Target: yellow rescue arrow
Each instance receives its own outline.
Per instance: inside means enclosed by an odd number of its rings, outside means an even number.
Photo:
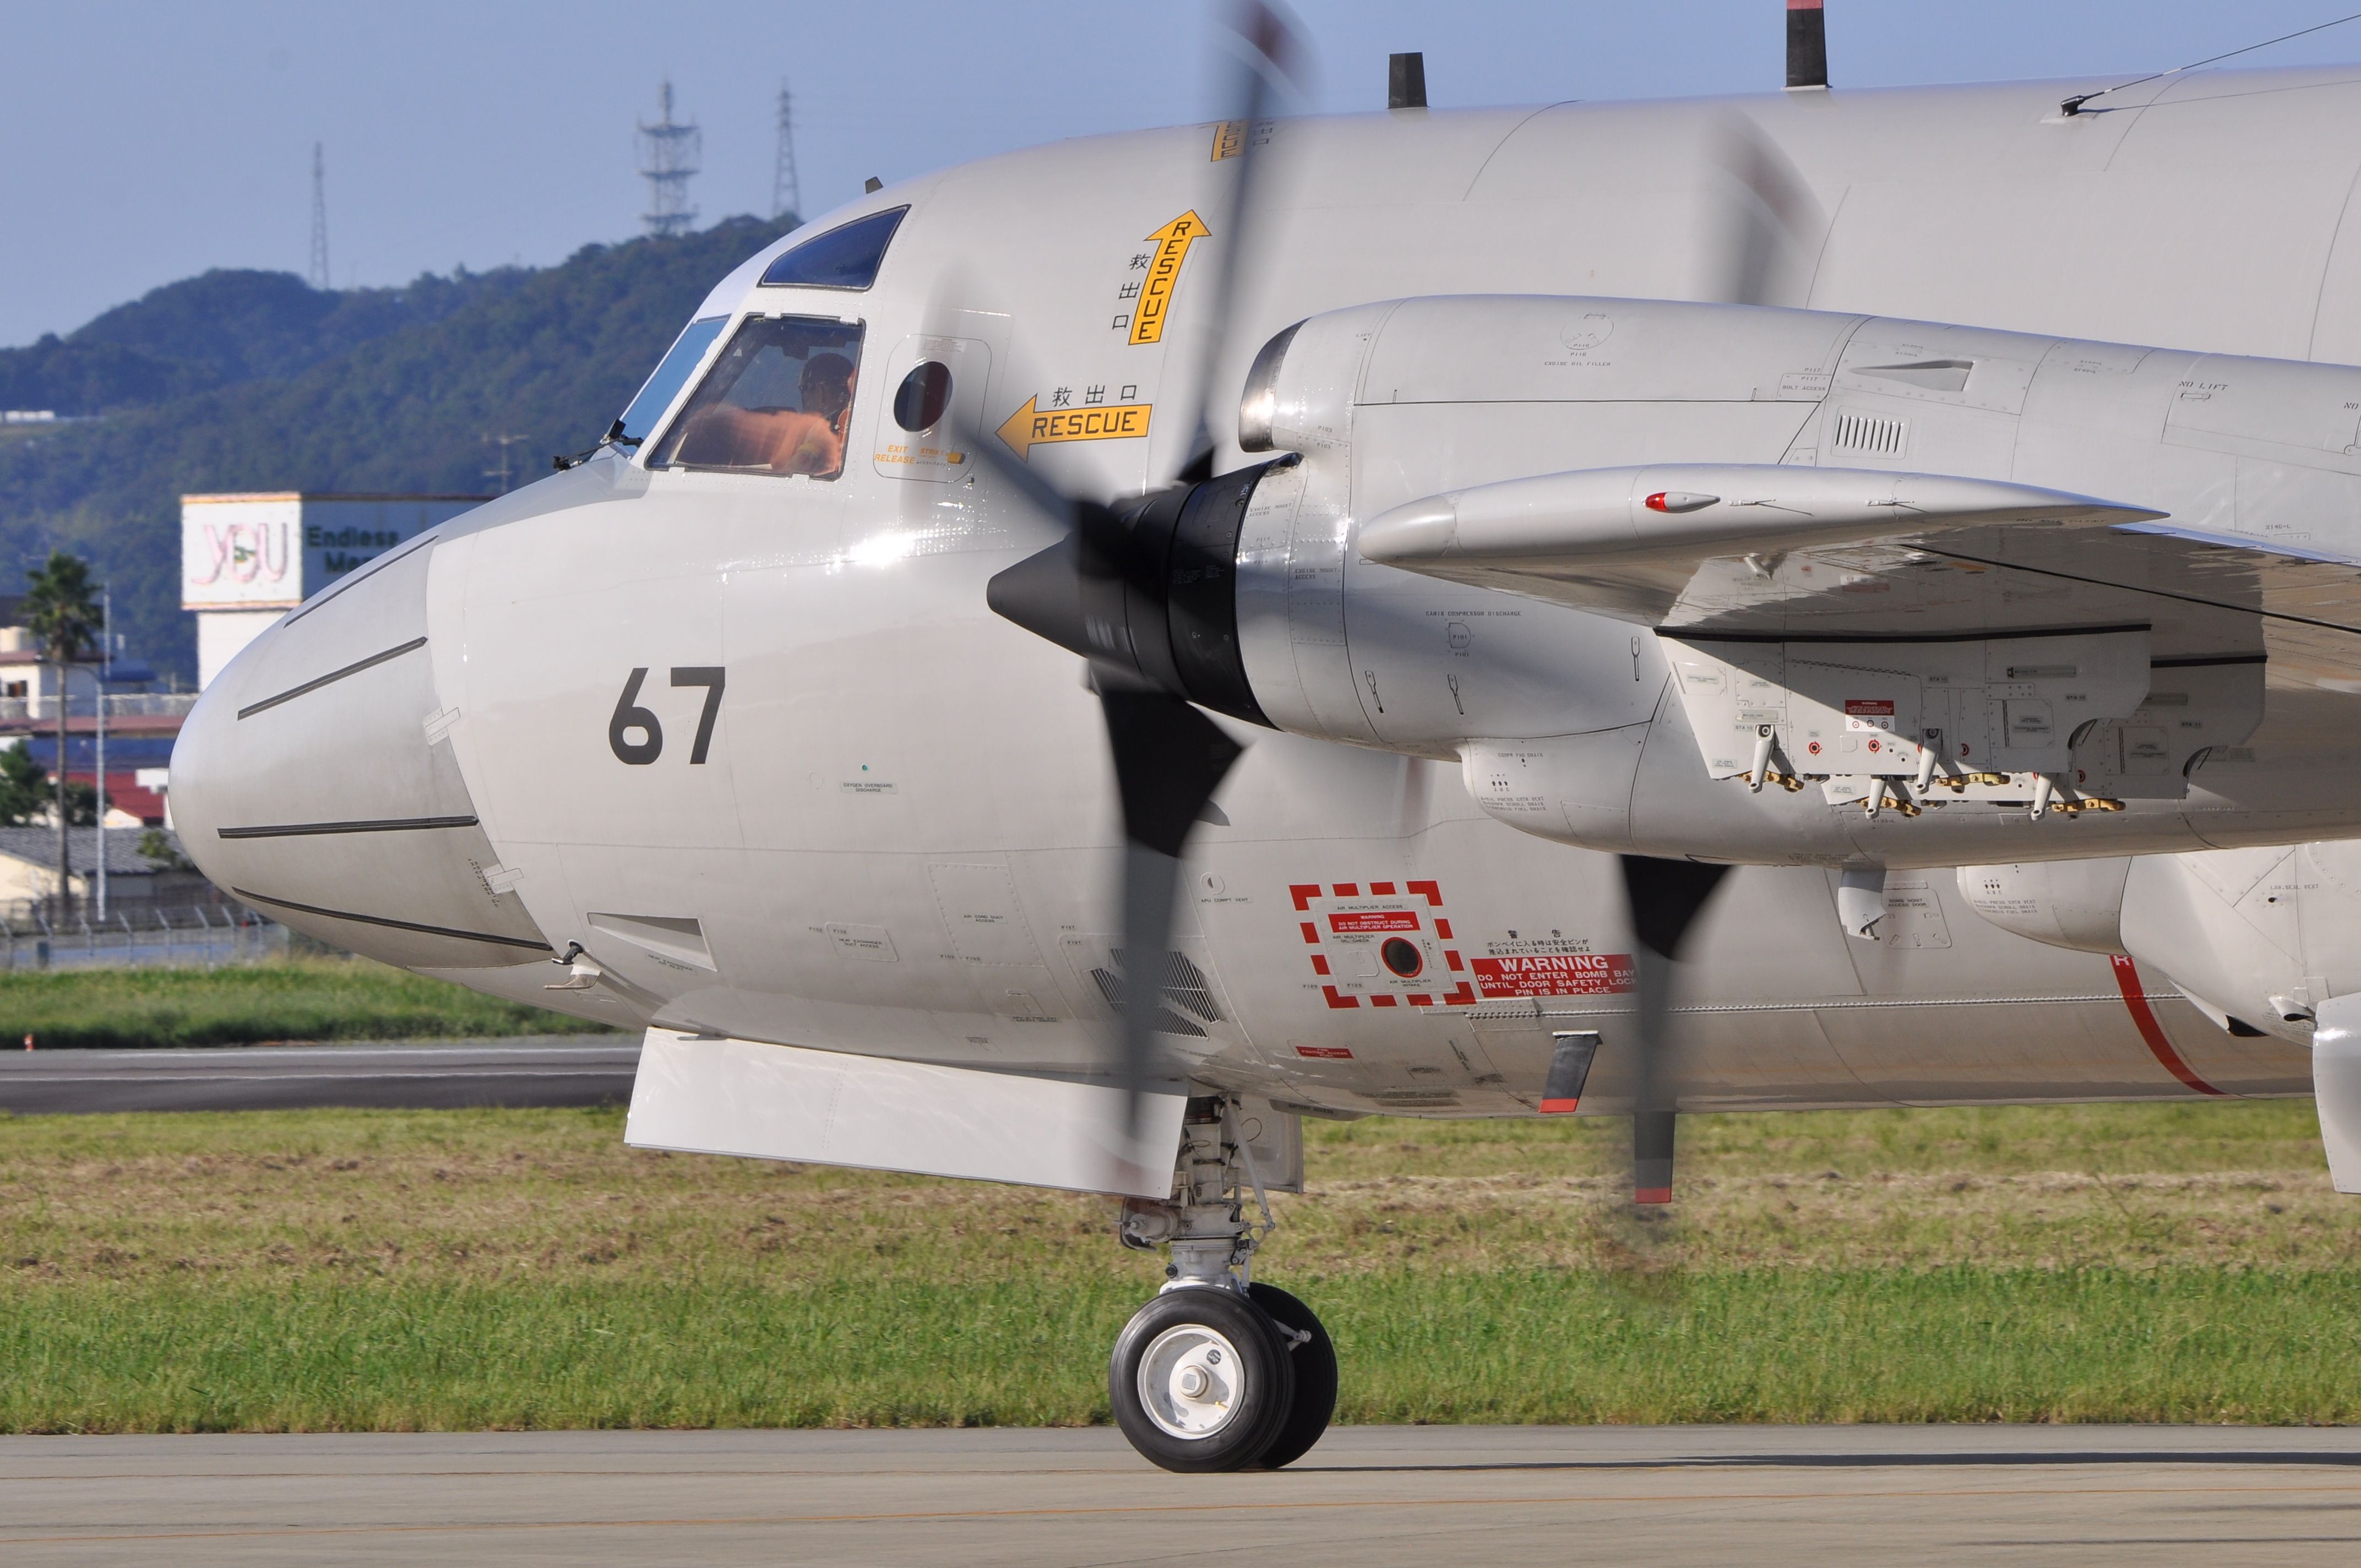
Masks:
[[[1029,460],[1029,449],[1033,444],[1144,437],[1149,433],[1151,405],[1142,403],[1038,411],[1038,396],[1030,398],[998,428],[997,435],[1021,456]]]
[[[1209,231],[1192,209],[1145,237],[1159,244],[1133,314],[1128,343],[1135,345],[1159,342],[1177,278],[1191,245]]]

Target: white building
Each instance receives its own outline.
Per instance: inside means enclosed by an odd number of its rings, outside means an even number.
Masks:
[[[197,613],[199,680],[203,686],[259,632],[319,589],[416,535],[492,498],[457,495],[356,495],[285,492],[182,496],[183,609]]]

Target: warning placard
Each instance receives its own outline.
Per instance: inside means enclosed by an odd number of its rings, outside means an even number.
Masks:
[[[1314,981],[1331,1009],[1463,1007],[1477,1001],[1436,882],[1420,881],[1291,884],[1290,890]]]
[[[1892,732],[1895,728],[1895,704],[1890,699],[1847,699],[1844,705],[1848,731],[1879,730]]]
[[[1395,910],[1356,910],[1331,914],[1328,918],[1329,930],[1337,934],[1360,934],[1383,931],[1413,931],[1422,928],[1419,915],[1408,909]]]
[[[1633,959],[1629,954],[1589,954],[1586,953],[1477,958],[1470,960],[1477,990],[1485,999],[1537,997],[1626,992],[1635,988]]]

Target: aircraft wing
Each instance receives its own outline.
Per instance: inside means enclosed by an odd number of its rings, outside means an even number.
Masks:
[[[1939,639],[2041,628],[2150,628],[2156,661],[2268,656],[2272,684],[2361,693],[2361,563],[2263,537],[2190,532],[2149,509],[1995,480],[1783,466],[1690,465],[1578,471],[1471,488],[1394,508],[1363,527],[1357,549],[1369,562],[1613,615],[1676,636],[1733,641]]]

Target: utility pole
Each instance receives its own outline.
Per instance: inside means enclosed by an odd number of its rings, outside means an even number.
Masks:
[[[523,434],[485,434],[480,438],[482,442],[498,445],[498,467],[483,470],[483,477],[496,480],[499,486],[499,493],[507,494],[511,488],[511,446],[526,442],[532,438]]]
[[[325,291],[331,288],[326,214],[324,196],[324,167],[323,144],[315,140],[313,168],[313,198],[309,281],[315,290]]]
[[[776,106],[777,146],[775,154],[772,216],[774,221],[800,217],[800,191],[793,142],[792,96],[787,82],[783,78]]]
[[[95,703],[95,820],[96,833],[95,894],[98,918],[103,927],[108,910],[106,759],[105,745],[107,687],[111,673],[113,637],[111,630],[111,585],[102,587],[102,636],[100,663],[93,672],[98,686]]]
[[[679,123],[673,119],[673,89],[667,79],[660,88],[660,118],[653,126],[642,122],[637,128],[642,159],[640,171],[651,186],[650,208],[642,219],[647,235],[655,237],[673,237],[691,231],[697,214],[687,200],[687,181],[697,171],[701,150],[701,132],[694,122]]]

